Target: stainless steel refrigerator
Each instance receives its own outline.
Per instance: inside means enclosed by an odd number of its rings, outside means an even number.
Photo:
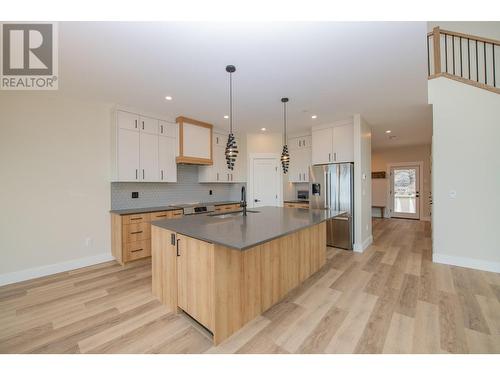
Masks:
[[[353,163],[341,163],[339,164],[329,164],[312,166],[310,174],[310,189],[309,196],[310,208],[323,209],[329,209],[346,212],[345,214],[336,218],[332,219],[327,222],[327,245],[352,250],[353,246],[354,233],[353,226],[354,204]]]

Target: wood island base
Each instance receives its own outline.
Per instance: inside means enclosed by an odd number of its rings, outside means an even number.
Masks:
[[[282,300],[289,292],[322,267],[326,261],[326,223],[317,224],[245,250],[234,249],[191,238],[156,226],[152,226],[152,292],[165,305],[174,311],[184,311],[213,333],[213,344],[217,345],[241,328],[248,322]]]

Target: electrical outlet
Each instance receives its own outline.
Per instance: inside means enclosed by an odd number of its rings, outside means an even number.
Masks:
[[[132,192],[132,197],[133,199],[138,198],[139,198],[139,192]]]
[[[90,247],[92,246],[93,240],[91,237],[86,237],[84,243],[85,243],[85,247],[89,248]]]

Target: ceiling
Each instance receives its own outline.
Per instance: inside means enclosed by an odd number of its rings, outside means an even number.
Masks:
[[[262,127],[277,132],[282,131],[282,110],[280,98],[286,96],[290,98],[288,106],[289,132],[304,131],[317,124],[324,124],[359,113],[373,126],[373,148],[430,143],[432,128],[431,109],[427,102],[426,22],[370,22],[278,23],[128,23],[107,22],[89,23],[65,22],[59,24],[59,93],[114,103],[160,114],[172,119],[179,115],[191,117],[222,127],[228,127],[228,121],[222,117],[228,113],[228,77],[224,66],[234,64],[238,70],[234,74],[234,119],[235,131],[244,133],[259,132]],[[388,128],[396,138],[391,140],[385,132]],[[173,96],[173,101],[165,101],[165,95]],[[319,116],[316,120],[311,119],[312,114]]]

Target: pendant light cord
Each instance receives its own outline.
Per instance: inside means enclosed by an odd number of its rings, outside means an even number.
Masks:
[[[283,142],[285,146],[287,144],[286,131],[286,124],[287,120],[286,113],[286,102],[282,103],[284,104],[284,110],[283,108],[284,112],[284,142]]]
[[[234,132],[233,131],[233,116],[232,111],[233,113],[232,93],[232,73],[230,73],[230,86],[229,90],[230,94],[230,113],[229,117],[230,121],[230,133]]]

